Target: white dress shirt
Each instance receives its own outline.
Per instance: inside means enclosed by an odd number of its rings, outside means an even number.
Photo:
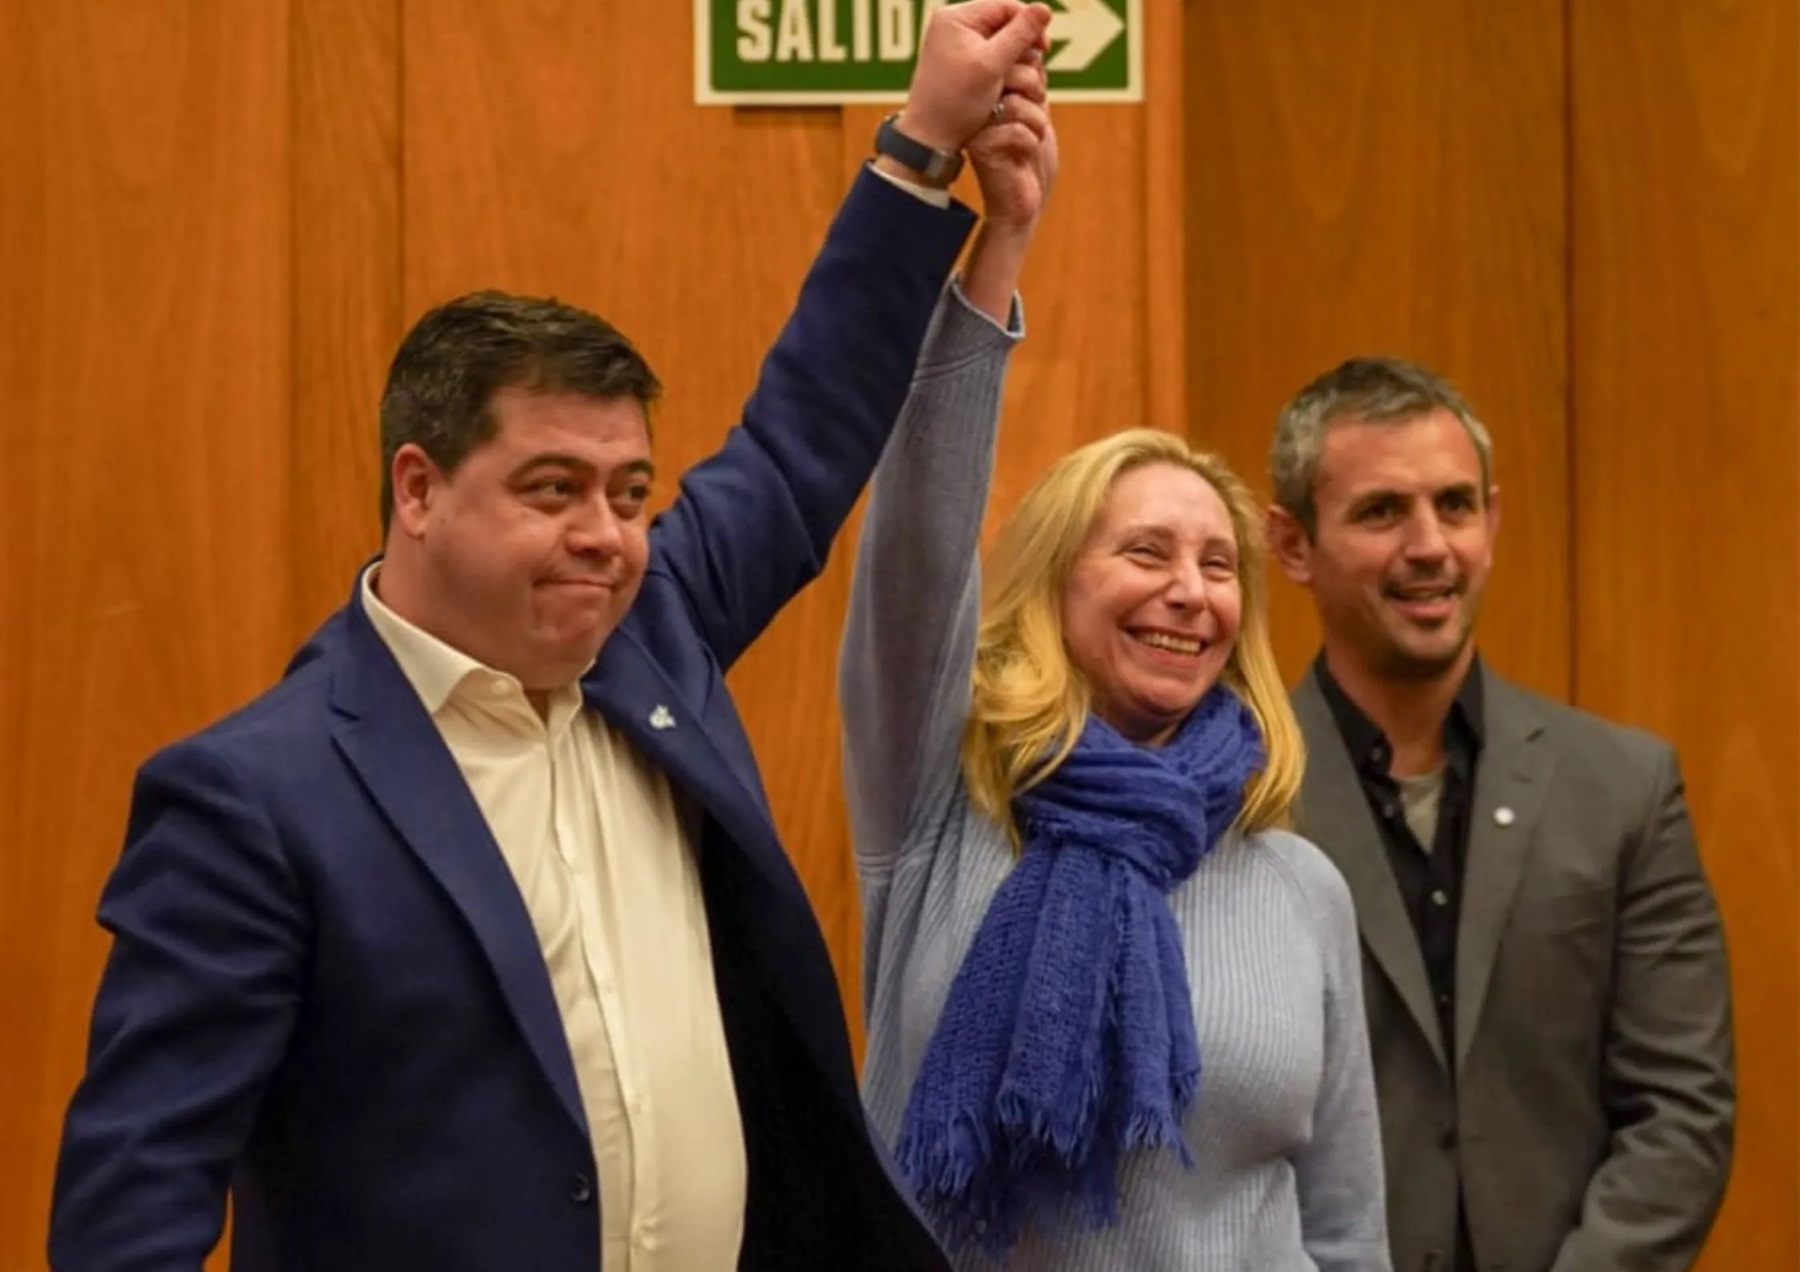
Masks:
[[[597,1168],[605,1272],[708,1272],[736,1267],[742,1236],[747,1177],[742,1129],[715,986],[708,926],[691,842],[666,777],[583,703],[578,684],[556,690],[541,718],[514,677],[485,666],[397,616],[375,594],[376,565],[363,577],[363,602],[372,622],[431,716],[458,765],[516,882],[538,937],[573,1059]]]

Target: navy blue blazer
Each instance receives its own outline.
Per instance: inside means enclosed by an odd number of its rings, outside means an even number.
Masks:
[[[87,1072],[68,1109],[51,1219],[51,1264],[62,1272],[193,1271],[218,1240],[231,1188],[234,1272],[595,1272],[600,1267],[598,1186],[571,1058],[537,940],[514,882],[447,747],[354,596],[300,651],[282,681],[238,713],[154,756],[138,774],[124,851],[104,891],[99,920],[115,937],[95,1006]],[[722,675],[789,598],[817,574],[899,415],[933,306],[974,220],[966,208],[938,209],[864,172],[840,211],[738,425],[719,453],[687,473],[675,504],[654,524],[643,591],[583,682],[587,703],[640,748],[700,812],[699,865],[749,1164],[742,1269],[942,1268],[946,1266],[865,1119],[828,947],[775,830],[750,746]]]

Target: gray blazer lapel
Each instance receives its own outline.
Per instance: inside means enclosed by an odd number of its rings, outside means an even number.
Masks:
[[[1544,804],[1554,763],[1553,749],[1543,736],[1544,718],[1526,697],[1483,668],[1484,748],[1477,767],[1459,922],[1456,973],[1455,1052],[1459,1072],[1470,1046],[1482,1011],[1500,941],[1523,870],[1533,831]]]
[[[1307,760],[1300,798],[1299,831],[1327,853],[1344,877],[1353,896],[1362,940],[1423,1032],[1439,1062],[1449,1071],[1426,970],[1413,923],[1405,908],[1382,837],[1331,711],[1313,675],[1308,673],[1291,696],[1307,747]]]

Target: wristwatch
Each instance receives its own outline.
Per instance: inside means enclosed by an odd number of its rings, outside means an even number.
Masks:
[[[884,118],[876,131],[873,148],[876,154],[885,155],[914,170],[923,178],[923,183],[938,188],[948,188],[961,171],[964,160],[960,152],[948,152],[934,148],[907,135],[897,127],[898,111]]]

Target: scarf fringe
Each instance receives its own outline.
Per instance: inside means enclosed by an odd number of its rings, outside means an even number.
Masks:
[[[1027,1165],[1047,1147],[1052,1150],[1056,1161],[1063,1166],[1072,1169],[1080,1167],[1089,1157],[1103,1093],[1103,1075],[1090,1066],[1083,1076],[1072,1117],[1065,1117],[1060,1110],[1043,1108],[1019,1091],[1004,1091],[996,1098],[995,1109],[998,1124],[1013,1150],[1009,1156],[1014,1165]]]
[[[1191,1150],[1181,1129],[1178,1118],[1162,1110],[1141,1109],[1134,1111],[1121,1130],[1120,1148],[1171,1149],[1185,1169],[1192,1169],[1195,1163]]]
[[[911,1127],[897,1149],[898,1165],[921,1192],[949,1199],[958,1199],[968,1195],[977,1174],[994,1156],[993,1138],[984,1119],[972,1112],[962,1111],[955,1114],[948,1123]]]

